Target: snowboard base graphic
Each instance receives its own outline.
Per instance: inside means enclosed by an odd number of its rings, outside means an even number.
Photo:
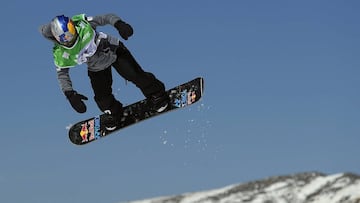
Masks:
[[[203,94],[204,82],[203,77],[199,77],[190,81],[175,87],[166,91],[170,99],[169,105],[165,111],[159,112],[153,110],[146,99],[139,101],[124,107],[124,115],[119,125],[114,129],[110,131],[106,129],[102,123],[102,118],[107,115],[103,114],[79,122],[73,125],[69,130],[69,138],[71,142],[77,145],[83,145],[94,141],[118,131],[124,128],[161,114],[168,112],[191,105],[200,100]]]

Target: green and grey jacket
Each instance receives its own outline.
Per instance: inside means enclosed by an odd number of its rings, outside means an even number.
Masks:
[[[83,14],[82,14],[71,17],[74,23],[78,34],[77,42],[71,47],[67,47],[60,45],[52,34],[51,31],[50,23],[40,26],[40,33],[46,38],[54,42],[54,46],[53,50],[54,60],[57,72],[57,77],[61,88],[63,92],[73,90],[69,73],[69,69],[86,62],[89,71],[97,72],[108,68],[116,59],[116,50],[119,45],[119,39],[101,32],[97,32],[96,29],[98,26],[113,25],[121,18],[113,14],[108,14],[91,17],[87,17]]]

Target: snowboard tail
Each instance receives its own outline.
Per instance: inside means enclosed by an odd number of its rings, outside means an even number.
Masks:
[[[195,103],[200,100],[203,94],[204,82],[203,77],[199,77],[190,81],[175,87],[168,90],[167,89],[167,93],[170,99],[168,107],[162,112],[158,112],[151,107],[148,103],[147,99],[142,100],[134,103],[127,106],[123,107],[124,113],[122,120],[118,126],[114,130],[108,131],[102,123],[105,114],[98,115],[92,118],[87,119],[79,122],[73,125],[69,130],[69,138],[71,142],[77,145],[83,145],[94,141],[113,133],[118,131],[126,127],[130,126],[139,122],[173,110],[186,107]]]

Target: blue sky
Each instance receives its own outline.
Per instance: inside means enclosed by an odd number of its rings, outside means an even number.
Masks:
[[[62,202],[107,202],[111,203],[207,189],[278,175],[309,171],[329,173],[352,172],[360,174],[360,124],[359,68],[360,40],[359,13],[360,3],[356,1],[242,1],[230,0],[221,2],[216,0],[171,2],[162,0],[144,1],[68,1],[54,2],[13,0],[3,2],[0,14],[2,18],[1,46],[2,72],[0,76],[1,104],[0,179],[0,202]],[[155,118],[83,147],[74,146],[68,141],[66,126],[99,113],[92,98],[87,102],[88,110],[86,114],[78,114],[73,111],[61,92],[57,83],[51,52],[52,45],[38,34],[38,27],[60,14],[71,15],[81,13],[96,15],[112,12],[117,14],[134,27],[135,35],[125,42],[143,68],[156,74],[169,88],[198,76],[205,77],[205,96],[200,103],[192,107]],[[123,79],[114,74],[114,94],[126,105],[142,98],[140,92],[131,84],[126,85]],[[89,97],[93,97],[85,66],[80,66],[71,72],[75,90]],[[110,26],[104,26],[101,30],[113,35],[118,33]]]

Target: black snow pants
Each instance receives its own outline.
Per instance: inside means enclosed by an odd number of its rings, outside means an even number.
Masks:
[[[120,46],[116,49],[117,59],[112,65],[119,75],[120,75],[125,79],[133,83],[141,90],[145,97],[148,97],[154,94],[165,91],[165,87],[163,83],[155,77],[152,73],[146,72],[140,66],[127,48],[120,42]],[[88,74],[90,78],[92,87],[95,95],[94,98],[100,110],[103,111],[110,110],[112,114],[122,113],[122,104],[114,96],[112,90],[112,71],[111,66],[101,71],[95,72],[88,71]]]

